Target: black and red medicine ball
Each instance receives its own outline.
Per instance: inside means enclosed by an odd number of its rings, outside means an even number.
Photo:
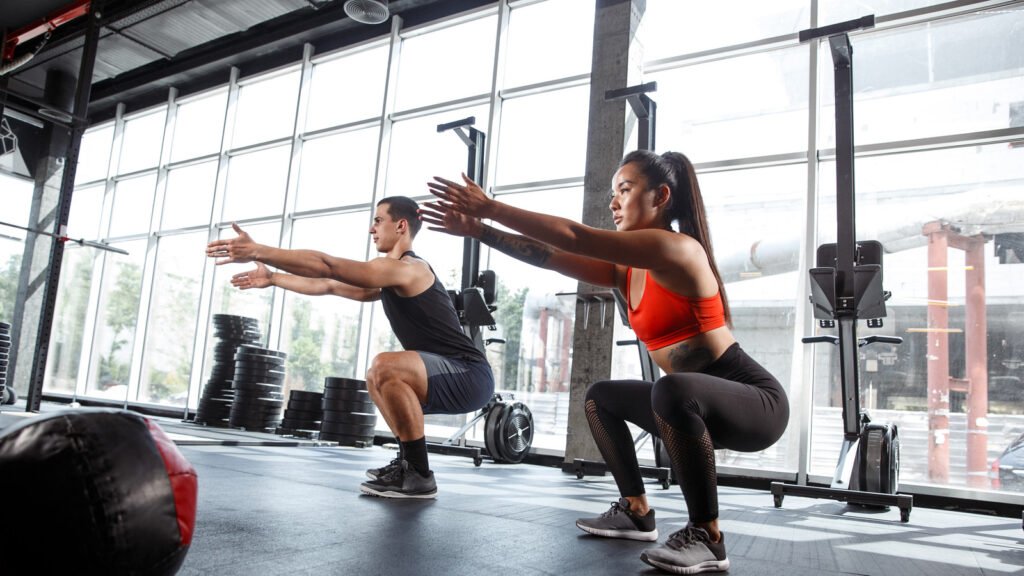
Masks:
[[[0,546],[0,574],[118,574],[175,575],[186,557],[195,525],[197,482],[196,471],[157,424],[146,417],[125,410],[81,408],[33,417],[0,432],[0,486],[3,535]]]

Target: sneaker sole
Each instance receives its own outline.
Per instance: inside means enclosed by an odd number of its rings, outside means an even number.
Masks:
[[[625,530],[606,530],[589,527],[581,524],[577,521],[576,526],[580,529],[590,534],[597,536],[612,538],[628,539],[640,541],[657,541],[659,536],[657,529],[647,532],[643,531]]]
[[[728,570],[730,563],[727,558],[721,561],[707,561],[691,566],[679,566],[657,561],[650,558],[646,553],[642,553],[640,557],[642,561],[654,567],[671,573],[688,575],[706,572],[715,572]]]
[[[435,499],[437,494],[436,490],[430,492],[420,493],[411,493],[391,491],[379,491],[361,484],[360,488],[362,493],[373,496],[398,499]]]

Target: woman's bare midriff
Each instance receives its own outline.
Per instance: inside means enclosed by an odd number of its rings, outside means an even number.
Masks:
[[[718,359],[736,340],[727,326],[723,326],[683,341],[649,352],[653,360],[665,373],[686,372],[695,372],[700,371]]]

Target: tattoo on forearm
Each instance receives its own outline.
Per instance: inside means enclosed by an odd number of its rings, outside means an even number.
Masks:
[[[523,236],[500,231],[489,226],[484,226],[480,239],[481,242],[517,259],[536,266],[543,266],[554,252],[551,247],[539,241]]]
[[[669,352],[669,362],[671,367],[674,372],[696,372],[711,364],[713,360],[710,350],[706,348],[694,348],[684,343],[677,346]]]

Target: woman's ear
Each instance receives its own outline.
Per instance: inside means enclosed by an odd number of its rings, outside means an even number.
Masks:
[[[666,184],[662,184],[655,189],[655,207],[667,207],[671,200],[671,188]]]

